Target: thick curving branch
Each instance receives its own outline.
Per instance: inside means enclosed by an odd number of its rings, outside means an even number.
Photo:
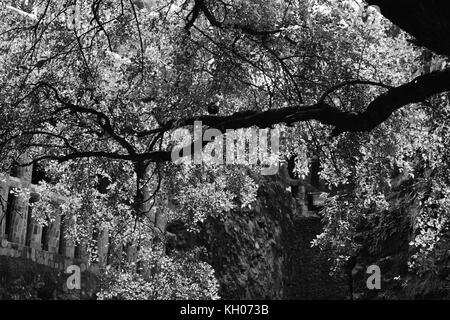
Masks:
[[[343,111],[324,102],[324,94],[318,103],[311,105],[302,105],[264,111],[245,111],[226,116],[202,116],[172,121],[164,126],[153,130],[135,133],[139,137],[144,137],[155,134],[159,134],[187,126],[193,125],[195,121],[202,121],[202,124],[210,128],[215,128],[224,132],[228,129],[237,129],[253,127],[268,128],[278,124],[289,124],[313,120],[319,121],[320,123],[334,127],[331,135],[337,135],[347,132],[361,132],[370,131],[388,119],[396,110],[413,103],[419,103],[439,93],[450,91],[450,68],[421,76],[408,83],[398,87],[391,88],[373,100],[364,111],[358,113]],[[98,157],[139,162],[145,161],[154,162],[167,162],[171,160],[171,150],[163,151],[153,151],[145,153],[137,153],[133,150],[127,154],[121,154],[110,152],[93,151],[87,152],[75,152],[58,156],[58,155],[45,156],[37,160],[51,159],[62,162],[89,157]],[[91,110],[82,110],[77,106],[69,105],[74,111],[85,112],[91,112]],[[124,144],[125,149],[132,148],[120,138],[117,134],[115,139]],[[102,119],[102,115],[98,116]]]
[[[450,91],[450,68],[421,76],[408,83],[398,87],[391,88],[371,102],[364,111],[357,113],[344,111],[325,103],[325,93],[317,104],[309,105],[303,105],[263,111],[246,111],[227,116],[202,116],[168,122],[165,126],[152,130],[137,133],[139,137],[167,131],[191,125],[196,121],[202,121],[203,125],[221,130],[246,128],[254,126],[261,128],[267,128],[277,124],[284,123],[289,125],[296,122],[315,120],[327,125],[334,126],[334,135],[346,132],[360,132],[369,131],[388,119],[393,112],[409,104],[421,102],[432,96],[442,92]],[[375,82],[370,85],[380,85]]]
[[[396,25],[414,37],[417,43],[428,48],[438,54],[450,56],[450,1],[446,0],[365,0],[370,5],[375,5],[379,7],[383,15]]]

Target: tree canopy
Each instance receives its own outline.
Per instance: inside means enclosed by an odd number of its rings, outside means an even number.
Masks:
[[[346,261],[359,248],[354,239],[362,223],[374,221],[397,206],[388,197],[394,176],[401,174],[414,180],[410,189],[420,206],[415,221],[417,253],[411,257],[411,267],[424,272],[439,260],[447,247],[450,195],[448,176],[448,131],[450,76],[447,57],[450,53],[450,5],[447,1],[327,0],[264,1],[258,0],[120,0],[88,0],[68,1],[36,0],[25,3],[1,1],[0,48],[0,169],[6,173],[14,163],[43,165],[53,183],[42,183],[43,190],[59,193],[71,200],[57,209],[77,218],[75,237],[81,237],[92,224],[107,225],[123,243],[137,237],[144,242],[158,234],[163,237],[166,220],[183,219],[194,229],[207,215],[217,215],[237,207],[251,207],[259,183],[255,175],[257,167],[246,164],[219,166],[210,163],[177,165],[171,162],[171,154],[180,137],[175,135],[176,129],[185,128],[192,131],[195,121],[225,133],[227,129],[236,129],[243,138],[247,128],[278,128],[281,133],[281,150],[271,161],[295,159],[294,174],[301,178],[309,174],[311,159],[320,159],[320,175],[330,196],[323,213],[327,227],[314,243],[322,247],[332,247],[338,264]],[[55,210],[44,192],[34,211],[44,217]]]

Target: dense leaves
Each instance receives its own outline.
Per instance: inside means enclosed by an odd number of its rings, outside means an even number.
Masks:
[[[96,244],[89,235],[95,230],[107,229],[115,247],[129,247],[138,242],[142,263],[157,265],[156,271],[146,278],[120,257],[119,267],[108,272],[110,287],[102,292],[102,298],[215,298],[217,293],[212,270],[196,257],[169,257],[157,246],[164,241],[167,221],[182,220],[194,233],[207,217],[223,218],[235,209],[252,209],[259,185],[256,176],[262,164],[214,165],[206,158],[201,166],[188,160],[181,164],[169,163],[171,149],[180,142],[173,130],[184,127],[192,134],[194,118],[218,129],[277,126],[281,133],[281,151],[271,155],[270,162],[294,158],[294,171],[300,178],[309,175],[311,159],[320,159],[320,175],[329,199],[322,214],[326,228],[313,244],[332,250],[337,271],[352,256],[357,255],[362,245],[354,241],[365,225],[389,226],[386,213],[406,204],[390,199],[395,178],[401,175],[412,181],[407,187],[418,210],[411,213],[412,229],[410,269],[420,275],[447,269],[450,192],[448,185],[448,95],[429,96],[448,88],[447,83],[434,87],[448,77],[447,67],[448,59],[411,45],[409,36],[383,17],[376,8],[368,7],[361,1],[259,1],[156,0],[147,1],[81,0],[74,12],[71,1],[35,0],[30,8],[14,7],[2,0],[0,31],[0,155],[2,172],[7,172],[16,161],[25,165],[22,154],[27,153],[29,163],[42,163],[51,182],[41,182],[41,201],[34,204],[33,216],[44,225],[61,216],[70,230],[68,240],[87,243],[90,259],[96,260]],[[61,195],[62,201],[51,201],[55,194]],[[245,137],[246,131],[240,130],[236,136]]]

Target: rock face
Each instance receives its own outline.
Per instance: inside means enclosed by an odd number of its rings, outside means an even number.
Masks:
[[[319,254],[318,250],[312,249],[310,243],[321,230],[320,219],[300,217],[297,202],[277,178],[267,178],[265,182],[260,186],[257,203],[252,209],[231,212],[223,219],[217,219],[209,218],[205,223],[202,234],[202,241],[208,252],[208,261],[214,268],[221,284],[221,297],[228,299],[310,299],[345,298],[345,289],[341,284],[340,279],[334,279],[329,276],[329,266],[324,257]]]
[[[339,299],[347,297],[347,289],[340,280],[329,276],[330,267],[326,257],[315,248],[311,248],[311,242],[322,229],[320,218],[306,214],[307,207],[292,196],[291,192],[286,191],[286,185],[279,176],[266,177],[260,184],[257,201],[251,208],[233,211],[220,218],[208,218],[199,237],[194,237],[182,225],[170,224],[168,230],[176,235],[177,241],[171,246],[170,250],[186,250],[200,244],[207,248],[206,260],[214,267],[221,286],[220,296],[225,299]],[[93,275],[86,272],[82,274],[82,286],[84,292],[69,292],[63,290],[67,275],[61,271],[36,263],[20,255],[12,257],[0,256],[0,299],[89,299],[95,297],[95,289],[97,281]]]
[[[356,266],[353,271],[354,275],[354,299],[450,299],[448,284],[450,277],[448,262],[445,258],[438,260],[429,271],[421,275],[408,268],[408,262],[411,256],[416,252],[414,247],[408,244],[414,240],[417,233],[414,229],[414,222],[420,215],[420,201],[416,194],[427,191],[427,180],[433,181],[430,177],[431,171],[424,173],[419,173],[416,177],[421,183],[406,174],[397,176],[392,182],[392,188],[387,199],[390,203],[391,210],[383,212],[381,216],[360,230],[358,242],[362,246],[356,257]],[[366,283],[367,276],[366,271],[369,265],[378,265],[381,273],[381,290],[368,290]]]
[[[356,265],[353,271],[354,293],[354,299],[411,299],[420,298],[413,284],[418,278],[408,271],[408,260],[411,254],[410,250],[409,243],[413,238],[411,227],[411,212],[416,210],[411,200],[411,204],[393,211],[384,213],[383,220],[377,225],[369,226],[362,239],[362,245],[361,249],[356,257]],[[375,265],[380,268],[381,276],[381,290],[370,290],[367,288],[366,281],[369,276],[366,271],[370,265]],[[404,279],[408,279],[408,290],[404,285]],[[403,195],[395,194],[393,195],[403,200]]]
[[[222,220],[210,218],[205,223],[202,236],[209,255],[208,260],[215,270],[221,284],[221,297],[229,299],[281,299],[283,295],[283,269],[285,259],[283,249],[286,237],[292,227],[292,222],[290,218],[292,197],[287,194],[278,186],[273,183],[259,189],[259,199],[257,205],[251,210],[234,211],[229,213],[226,218]]]
[[[284,252],[287,258],[285,272],[285,299],[307,300],[314,299],[347,299],[349,296],[349,289],[346,284],[345,279],[339,275],[330,276],[331,264],[326,255],[317,248],[311,248],[311,242],[316,236],[322,232],[322,224],[320,219],[316,217],[295,218],[293,232],[291,236],[291,241],[287,241]]]

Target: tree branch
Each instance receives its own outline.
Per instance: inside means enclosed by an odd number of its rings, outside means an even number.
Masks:
[[[411,82],[401,86],[392,88],[372,101],[364,111],[358,113],[343,111],[324,102],[327,95],[345,84],[340,84],[326,91],[316,104],[295,106],[265,111],[250,111],[240,112],[227,116],[200,116],[168,122],[165,126],[152,130],[136,133],[140,137],[171,130],[194,124],[195,121],[201,121],[203,125],[221,130],[246,128],[254,126],[261,128],[267,128],[280,123],[285,123],[289,125],[296,122],[315,120],[327,125],[334,126],[333,136],[346,132],[358,132],[369,131],[388,119],[393,112],[406,105],[420,102],[438,93],[450,91],[450,68],[418,77]],[[356,80],[348,83],[359,83],[375,85],[381,85],[377,83]]]
[[[450,1],[446,0],[429,0],[425,1],[421,0],[365,0],[370,5],[376,5],[380,8],[383,15],[395,24],[417,39],[418,44],[422,45],[427,47],[436,53],[450,56]]]
[[[191,18],[184,29],[188,30],[192,27],[198,17],[200,12],[204,12],[203,13],[211,25],[215,27],[222,28],[231,27],[240,30],[244,33],[254,36],[266,36],[278,33],[283,30],[258,30],[248,25],[244,25],[234,24],[230,26],[225,25],[217,20],[206,5],[204,0],[195,0],[195,4],[193,10],[189,16],[191,16]]]
[[[421,102],[434,95],[443,92],[450,91],[450,68],[421,76],[409,83],[390,89],[373,100],[364,111],[358,113],[343,111],[322,101],[312,105],[302,105],[264,111],[250,111],[240,112],[227,116],[202,116],[172,121],[164,126],[153,130],[135,133],[139,137],[146,137],[147,135],[161,133],[194,124],[195,121],[201,121],[204,126],[218,129],[224,132],[228,129],[238,129],[256,126],[260,128],[267,128],[280,123],[289,124],[312,120],[316,120],[323,124],[333,126],[332,135],[338,135],[345,132],[362,132],[371,130],[388,119],[393,112],[409,104]],[[122,160],[128,160],[136,162],[144,161],[157,162],[167,162],[171,160],[171,150],[167,151],[154,151],[143,153],[117,154],[119,153],[98,151],[76,152],[62,156],[48,155],[35,160],[39,161],[47,159],[56,160],[61,162],[88,157],[99,157]],[[76,111],[96,114],[98,111],[85,110],[75,105]],[[324,100],[324,94],[320,100]]]

